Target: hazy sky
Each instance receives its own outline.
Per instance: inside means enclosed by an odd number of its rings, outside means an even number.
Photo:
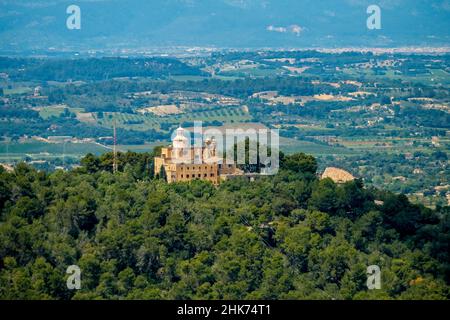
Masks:
[[[159,46],[182,45],[257,47],[270,46],[291,46],[296,47],[361,45],[370,46],[429,45],[448,45],[450,35],[450,0],[263,0],[69,0],[21,0],[0,0],[0,49],[59,48],[77,48],[127,46]],[[70,4],[79,5],[81,12],[81,30],[69,30],[65,24],[69,15],[65,11]],[[367,6],[377,4],[381,10],[381,30],[368,30],[367,25]]]

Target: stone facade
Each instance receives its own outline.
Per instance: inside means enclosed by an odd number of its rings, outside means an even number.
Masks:
[[[168,183],[193,181],[197,179],[209,181],[214,184],[219,184],[221,180],[225,180],[230,176],[236,176],[243,175],[243,172],[237,168],[235,164],[222,164],[216,153],[216,145],[214,139],[206,140],[204,146],[200,147],[190,147],[185,129],[179,128],[173,142],[172,146],[161,149],[161,157],[155,157],[155,175],[159,175],[163,166]]]

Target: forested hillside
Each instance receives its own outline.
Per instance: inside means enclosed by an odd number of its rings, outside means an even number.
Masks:
[[[11,174],[0,168],[0,299],[291,299],[448,299],[450,274],[449,248],[450,211],[448,207],[433,210],[411,204],[405,196],[365,188],[359,180],[336,186],[331,180],[318,180],[316,175],[317,165],[315,159],[302,153],[281,157],[282,169],[277,176],[259,178],[252,183],[243,179],[225,182],[218,187],[198,181],[187,184],[169,184],[151,175],[153,154],[120,154],[120,173],[111,174],[111,153],[98,157],[87,155],[82,162],[82,167],[69,172],[57,171],[49,174],[21,164]],[[66,287],[66,268],[74,264],[81,268],[81,290],[70,291]],[[366,268],[370,265],[379,265],[382,273],[382,290],[368,290]]]
[[[177,59],[149,58],[108,58],[86,59],[29,59],[0,57],[0,70],[7,72],[10,77],[17,81],[29,80],[40,81],[73,81],[77,80],[90,81],[101,80],[120,77],[161,77],[171,75],[202,75],[201,71],[193,67],[188,66]]]

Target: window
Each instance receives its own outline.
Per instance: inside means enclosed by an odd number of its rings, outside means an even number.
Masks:
[[[187,177],[185,178],[189,178],[189,174],[185,176]]]

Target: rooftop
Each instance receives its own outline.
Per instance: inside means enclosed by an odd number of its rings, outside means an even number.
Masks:
[[[355,180],[355,177],[350,173],[342,169],[337,168],[333,167],[327,167],[321,177],[323,179],[328,178],[332,179],[335,183],[344,183],[346,182]]]

